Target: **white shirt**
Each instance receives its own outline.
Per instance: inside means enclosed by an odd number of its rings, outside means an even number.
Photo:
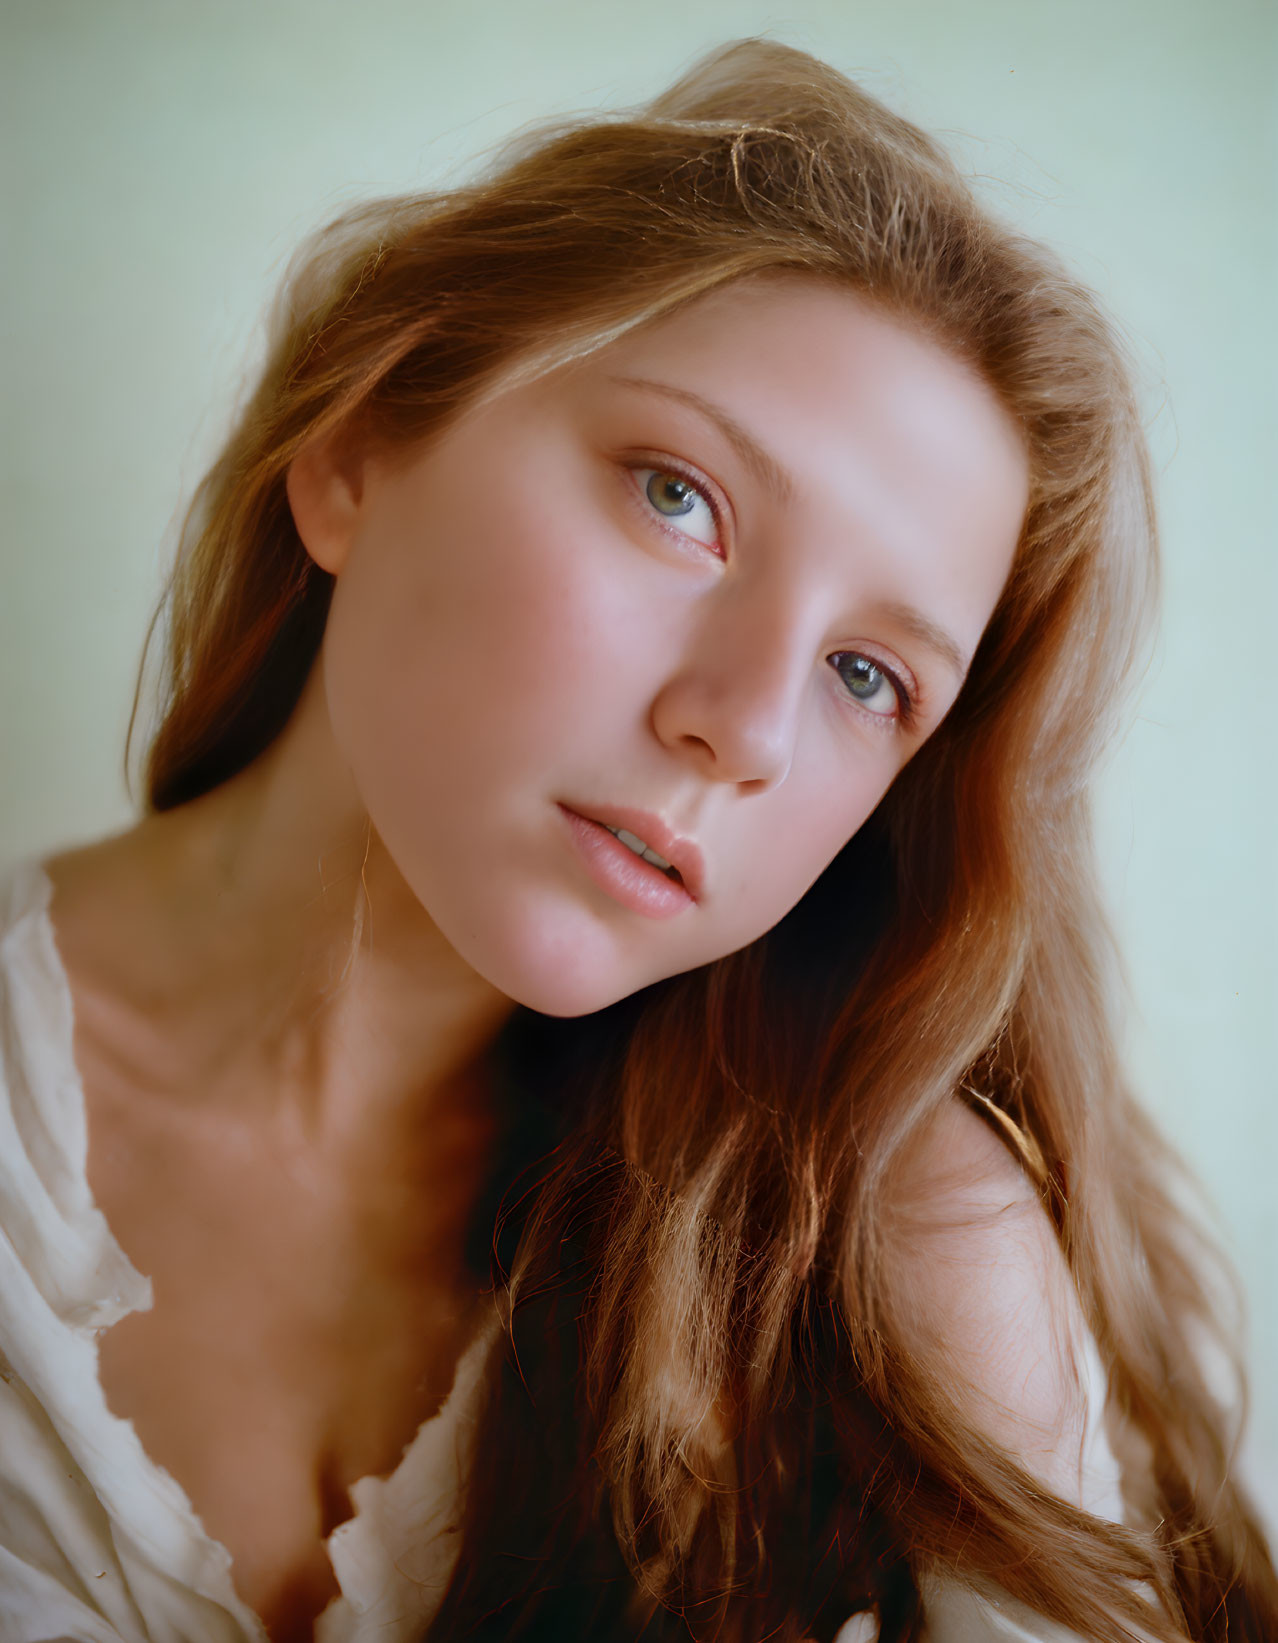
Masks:
[[[132,1425],[109,1411],[98,1375],[98,1336],[124,1315],[152,1306],[151,1285],[117,1244],[88,1187],[85,1095],[74,1062],[72,999],[48,912],[52,885],[40,864],[27,863],[0,882],[0,1639],[5,1643],[269,1643],[263,1623],[236,1594],[229,1552],[207,1534],[178,1482],[147,1456]],[[485,1358],[501,1330],[495,1312],[459,1360],[453,1389],[437,1413],[423,1423],[390,1477],[361,1479],[350,1491],[354,1514],[324,1542],[340,1589],[315,1624],[315,1643],[408,1643],[421,1637],[450,1579],[459,1544],[456,1520],[475,1423],[477,1391]],[[922,1587],[932,1643],[1065,1643],[1076,1637],[996,1591],[932,1577]],[[1104,1378],[1094,1345],[1088,1342],[1089,1416],[1085,1463],[1088,1508],[1100,1515],[1122,1518],[1118,1470],[1103,1431]],[[836,1643],[870,1643],[876,1631],[868,1616],[852,1616]]]

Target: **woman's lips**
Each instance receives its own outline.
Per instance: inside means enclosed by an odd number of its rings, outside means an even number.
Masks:
[[[571,837],[588,873],[595,883],[621,905],[648,917],[661,919],[672,917],[694,904],[694,897],[685,885],[671,878],[623,844],[603,823],[583,816],[565,805],[559,804]],[[611,826],[627,826],[667,860],[672,860],[655,841],[625,822],[611,822]]]
[[[653,852],[676,869],[685,889],[695,902],[703,899],[706,875],[703,854],[694,839],[678,832],[657,813],[633,807],[592,802],[584,804],[562,805],[564,809],[612,830],[624,830],[641,840]]]

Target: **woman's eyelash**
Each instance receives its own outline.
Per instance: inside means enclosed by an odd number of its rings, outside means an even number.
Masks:
[[[905,679],[895,669],[872,657],[866,657],[889,681],[897,695],[901,722],[906,724],[910,722],[916,706],[912,692]]]
[[[910,685],[896,669],[876,656],[862,650],[847,650],[834,653],[838,656],[850,656],[866,663],[885,678],[896,695],[898,707],[897,715],[875,715],[871,709],[863,709],[873,718],[878,718],[883,729],[900,728],[911,729],[917,717],[918,705]],[[853,704],[860,705],[852,691],[848,688],[847,697]]]
[[[633,460],[627,464],[631,473],[635,475],[647,472],[679,479],[705,502],[713,519],[719,548],[724,549],[724,511],[713,489],[705,478],[677,460],[655,456],[641,460]],[[680,530],[672,519],[666,518],[645,495],[642,500],[646,505],[646,510],[657,524],[687,540],[692,540],[706,547],[712,546]]]

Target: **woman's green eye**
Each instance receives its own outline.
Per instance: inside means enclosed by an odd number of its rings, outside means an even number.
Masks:
[[[658,510],[671,516],[690,513],[695,505],[696,493],[687,482],[674,475],[665,475],[653,472],[648,480],[646,491],[648,498]]]
[[[699,487],[677,473],[654,469],[641,469],[636,472],[645,498],[662,519],[669,522],[682,533],[707,546],[716,546],[718,542],[718,521],[709,499]]]
[[[900,699],[897,688],[889,674],[865,655],[858,653],[844,653],[833,660],[850,694],[867,710],[886,717],[896,716],[900,710]]]

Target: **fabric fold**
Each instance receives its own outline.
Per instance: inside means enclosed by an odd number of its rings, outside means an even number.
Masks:
[[[235,1592],[230,1553],[206,1532],[180,1484],[146,1454],[133,1424],[109,1411],[99,1374],[98,1337],[123,1317],[152,1306],[152,1283],[129,1261],[93,1200],[87,1177],[88,1137],[84,1092],[75,1063],[73,1002],[50,915],[52,884],[40,863],[27,863],[0,880],[0,1404],[0,1637],[7,1643],[269,1643],[263,1622]],[[460,1507],[474,1439],[486,1364],[503,1331],[494,1306],[459,1359],[452,1388],[436,1413],[423,1422],[390,1476],[361,1478],[350,1490],[353,1513],[325,1542],[340,1590],[315,1624],[315,1643],[416,1643],[437,1610],[458,1557]],[[999,1595],[938,1578],[925,1590],[931,1643],[1003,1639],[1042,1643],[1070,1636]],[[1088,1420],[1084,1479],[1091,1510],[1121,1518],[1117,1468],[1104,1435],[1104,1370],[1090,1340],[1086,1361]],[[840,1635],[848,1643],[873,1636],[872,1617],[853,1616]]]

